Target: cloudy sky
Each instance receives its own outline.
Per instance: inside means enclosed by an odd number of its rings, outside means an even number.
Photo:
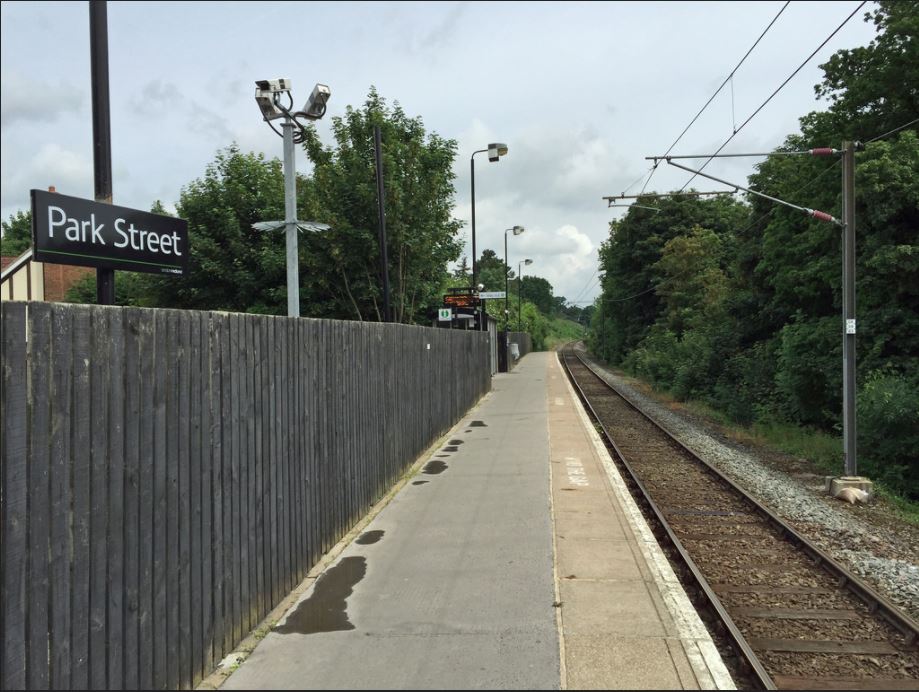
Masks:
[[[146,210],[155,199],[174,206],[182,186],[201,175],[218,150],[235,141],[243,148],[281,157],[281,140],[262,122],[253,97],[255,79],[290,77],[296,102],[304,101],[317,81],[333,90],[326,119],[362,102],[373,84],[389,102],[398,101],[409,115],[422,117],[428,130],[457,141],[455,216],[463,221],[469,254],[470,153],[494,141],[507,142],[510,153],[495,164],[476,156],[477,249],[493,248],[502,256],[504,228],[523,224],[527,232],[510,240],[509,264],[532,257],[530,271],[551,281],[557,295],[584,302],[596,296],[597,247],[607,236],[609,220],[624,211],[609,209],[601,197],[620,193],[649,169],[645,156],[664,152],[786,3],[772,2],[486,2],[362,3],[338,2],[108,2],[114,202]],[[2,86],[2,217],[29,207],[29,189],[55,185],[59,192],[89,199],[93,192],[88,2],[4,2],[0,11]],[[721,93],[672,153],[713,152],[858,5],[858,1],[810,2],[792,2]],[[796,129],[800,115],[819,107],[812,89],[821,76],[818,65],[836,50],[869,43],[875,31],[857,14],[730,144],[726,151],[767,151]],[[711,173],[741,182],[756,160],[728,159],[710,165]],[[661,166],[647,189],[678,189],[689,179],[687,173]],[[300,151],[298,170],[310,172]],[[325,121],[319,131],[331,142]]]

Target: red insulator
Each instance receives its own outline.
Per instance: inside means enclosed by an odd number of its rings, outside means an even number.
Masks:
[[[811,215],[815,218],[819,220],[831,222],[835,221],[834,217],[827,213],[817,210],[810,210]]]
[[[810,154],[814,156],[831,156],[836,153],[836,149],[830,148],[825,147],[823,148],[816,148],[810,150]]]

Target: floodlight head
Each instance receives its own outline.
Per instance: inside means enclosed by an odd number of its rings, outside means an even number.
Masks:
[[[524,262],[525,265],[531,265],[533,262],[533,260],[531,259],[525,259]]]
[[[256,81],[257,90],[256,88],[255,98],[259,106],[265,121],[267,121],[283,117],[284,113],[277,105],[277,99],[281,93],[289,93],[291,87],[291,83],[289,79],[281,78],[269,80],[260,80]]]
[[[524,227],[520,226],[514,226],[512,230],[513,230],[513,235],[518,235],[522,234],[525,230]]]
[[[330,88],[326,85],[317,83],[302,110],[297,112],[296,115],[312,120],[317,120],[322,118],[326,110],[326,105],[331,93]]]
[[[508,148],[506,144],[502,143],[492,143],[488,145],[488,157],[490,162],[494,162],[498,161],[500,156],[506,155],[508,152]]]

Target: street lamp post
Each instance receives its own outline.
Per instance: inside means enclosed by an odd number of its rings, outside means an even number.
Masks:
[[[522,234],[526,230],[521,226],[513,226],[513,227],[505,230],[504,246],[505,282],[505,308],[504,312],[505,316],[505,334],[507,333],[509,320],[508,301],[508,277],[509,267],[507,262],[508,258],[507,243],[507,232],[512,231],[515,236]]]
[[[518,328],[518,333],[521,329],[522,319],[522,303],[521,299],[522,287],[522,278],[521,269],[522,265],[530,265],[533,261],[530,259],[525,259],[518,262]]]
[[[479,153],[488,152],[488,157],[490,162],[497,162],[500,157],[508,153],[508,148],[506,144],[502,143],[490,143],[487,149],[478,150],[474,151],[470,158],[471,180],[471,218],[472,240],[472,286],[477,288],[476,239],[475,204],[474,156]],[[481,329],[485,330],[485,319],[483,314]]]
[[[298,229],[300,225],[297,219],[296,197],[295,144],[303,142],[304,130],[298,119],[318,120],[325,114],[327,101],[330,96],[330,90],[327,85],[316,84],[303,110],[292,112],[293,103],[290,79],[257,80],[255,98],[261,110],[263,118],[284,141],[285,216],[288,316],[298,318],[300,314],[298,250]],[[277,130],[271,121],[283,117],[282,132]],[[282,93],[287,95],[288,104],[286,108],[281,102]],[[299,128],[299,133],[294,133],[294,125]]]

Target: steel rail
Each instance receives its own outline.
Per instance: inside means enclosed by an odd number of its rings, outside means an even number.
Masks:
[[[692,559],[618,446],[568,367],[567,358],[574,357],[611,391],[663,433],[706,471],[738,494],[772,525],[780,529],[784,538],[804,551],[814,563],[836,578],[838,587],[845,588],[865,603],[871,612],[879,615],[906,637],[908,646],[914,645],[919,637],[919,625],[897,609],[894,605],[800,534],[783,520],[679,440],[666,428],[607,381],[592,365],[571,348],[560,352],[565,369],[581,398],[601,428],[608,442],[626,469],[685,565],[708,603],[722,621],[728,636],[735,648],[748,665],[760,684],[766,689],[776,689],[775,685],[729,615],[718,597]],[[572,355],[564,355],[568,350]]]

